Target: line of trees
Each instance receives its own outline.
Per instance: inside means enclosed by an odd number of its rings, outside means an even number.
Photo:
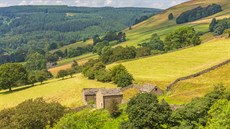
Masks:
[[[72,128],[77,129],[88,128],[97,129],[104,128],[108,123],[111,124],[112,119],[119,120],[120,124],[120,129],[151,129],[155,128],[160,129],[182,129],[180,128],[187,129],[201,128],[203,129],[218,128],[225,129],[229,128],[229,120],[230,92],[226,90],[222,84],[220,84],[216,86],[215,85],[214,90],[204,96],[199,98],[195,98],[190,102],[182,105],[175,109],[170,106],[167,102],[163,100],[159,100],[156,95],[149,93],[140,93],[133,97],[128,103],[126,109],[123,113],[125,115],[124,119],[113,117],[108,111],[104,110],[96,110],[86,109],[82,111],[76,113],[69,110],[66,113],[66,108],[57,103],[46,103],[43,99],[27,100],[23,102],[14,108],[7,109],[0,111],[0,128],[52,128],[56,129],[63,128]],[[127,120],[126,113],[128,117]]]
[[[34,85],[34,83],[39,82],[42,84],[44,81],[48,79],[53,77],[51,73],[47,70],[46,65],[47,61],[45,57],[41,54],[37,52],[32,54],[27,58],[25,65],[24,63],[24,65],[16,63],[7,63],[0,65],[0,89],[9,89],[11,92],[12,88],[12,87],[21,86],[19,85],[29,84]]]
[[[228,107],[230,103],[230,96],[229,92],[225,91],[224,85],[217,85],[211,93],[206,94],[203,98],[197,98],[193,99],[190,103],[183,105],[175,110],[171,110],[170,106],[163,100],[160,102],[155,95],[147,93],[138,94],[138,95],[134,97],[128,102],[126,112],[128,115],[129,120],[121,123],[120,129],[136,129],[151,128],[164,129],[168,128],[177,129],[181,128],[185,129],[201,128],[205,129],[216,128],[229,128],[229,117],[226,117],[230,112],[225,109],[225,107]]]
[[[206,7],[202,7],[200,6],[191,10],[189,10],[185,12],[183,12],[178,18],[177,16],[176,23],[179,24],[185,23],[193,21],[206,17],[210,16],[214,14],[222,11],[222,9],[220,5],[216,4],[211,4],[213,5],[210,5]]]
[[[230,28],[230,18],[226,18],[221,20],[217,20],[214,18],[213,18],[209,26],[210,33],[211,32],[213,32],[215,36],[216,35],[220,35],[224,33],[224,31]]]
[[[129,46],[124,47],[120,46],[113,48],[109,46],[107,42],[98,43],[95,47],[95,52],[99,55],[99,59],[104,63],[106,64],[115,62],[120,60],[131,59],[139,57],[147,56],[155,54],[164,53],[168,51],[186,47],[200,45],[201,41],[198,34],[196,32],[194,28],[190,27],[181,27],[183,28],[179,28],[172,32],[167,35],[166,36],[165,41],[162,41],[158,35],[157,34],[153,34],[149,40],[145,42],[138,44],[138,48],[132,47],[134,46],[128,47]]]
[[[115,66],[109,70],[107,70],[105,64],[98,60],[90,60],[83,66],[82,71],[83,75],[89,79],[96,79],[97,81],[104,82],[111,82],[111,81],[116,84],[120,87],[125,87],[133,83],[134,80],[133,77],[127,70],[123,65],[119,65]]]

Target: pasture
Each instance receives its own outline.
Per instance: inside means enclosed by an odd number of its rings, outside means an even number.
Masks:
[[[158,85],[160,88],[165,89],[169,83],[175,80],[176,78],[192,74],[200,71],[222,62],[223,61],[230,58],[230,39],[218,38],[220,39],[214,39],[206,43],[201,44],[201,45],[169,53],[143,58],[132,60],[131,61],[115,63],[108,66],[108,69],[114,65],[119,64],[123,64],[134,77],[137,83],[152,83]]]
[[[60,102],[62,105],[73,108],[74,107],[81,106],[83,105],[82,100],[82,89],[85,88],[96,88],[103,87],[108,88],[117,87],[113,84],[107,83],[103,83],[93,80],[89,80],[82,75],[81,74],[77,74],[72,78],[68,78],[64,80],[56,79],[49,80],[45,82],[46,83],[42,85],[38,84],[37,85],[32,87],[26,86],[19,87],[14,89],[13,90],[12,92],[4,91],[0,91],[0,110],[4,109],[5,108],[13,107],[25,100],[27,99],[36,98],[42,97],[49,102],[50,101]]]

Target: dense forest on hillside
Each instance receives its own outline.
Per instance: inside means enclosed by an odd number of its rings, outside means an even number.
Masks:
[[[214,14],[222,11],[222,10],[221,6],[216,4],[211,4],[213,5],[210,5],[206,7],[202,7],[200,6],[191,10],[189,10],[185,12],[182,13],[176,20],[177,24],[180,24],[189,22],[193,21],[206,17],[210,16]]]
[[[30,48],[43,48],[45,51],[49,45],[53,43],[57,43],[56,48],[69,44],[74,43],[77,41],[89,38],[97,34],[102,35],[109,31],[116,31],[121,30],[125,28],[134,24],[136,20],[141,18],[143,16],[150,16],[160,11],[159,9],[141,8],[114,8],[110,7],[98,8],[78,7],[57,6],[16,6],[10,7],[0,8],[0,45],[1,49],[0,54],[8,54],[13,53],[18,50],[27,50]]]

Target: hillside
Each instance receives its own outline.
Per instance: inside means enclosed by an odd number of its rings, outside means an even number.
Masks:
[[[152,56],[123,62],[119,62],[109,65],[108,68],[117,64],[123,64],[134,77],[136,83],[153,83],[159,86],[160,88],[165,89],[167,85],[175,79],[179,77],[191,74],[212,66],[230,58],[230,39],[225,39],[225,38],[209,36],[209,33],[206,39],[204,37],[203,44],[195,47],[188,48],[160,55]],[[197,31],[206,32],[208,31],[208,25],[213,16],[221,19],[230,15],[230,10],[229,8],[230,4],[228,0],[221,0],[223,1],[215,0],[210,1],[192,0],[194,1],[187,2],[168,9],[160,14],[156,15],[145,21],[132,27],[132,30],[124,30],[127,34],[127,41],[120,44],[121,45],[131,45],[135,46],[139,43],[149,38],[154,33],[158,33],[162,38],[171,31],[182,26],[193,26]],[[80,75],[76,75],[76,77],[74,78],[61,81],[55,79],[49,81],[44,85],[30,88],[8,94],[1,92],[0,97],[2,105],[6,105],[6,107],[12,107],[26,99],[40,97],[44,97],[48,100],[56,100],[65,105],[72,107],[81,105],[81,92],[80,92],[83,87],[114,87],[114,85],[109,83],[101,83],[89,80]],[[168,21],[167,17],[169,13],[173,13],[178,16],[183,11],[193,8],[200,4],[205,6],[213,3],[214,2],[222,5],[224,10],[216,15],[193,22],[180,25],[176,25],[175,20]],[[59,64],[63,64],[63,66],[51,69],[54,73],[61,69],[65,69],[70,66],[70,62],[74,59],[84,62],[91,58],[97,58],[93,55],[89,54],[78,57],[60,61]],[[173,92],[164,96],[169,102],[176,103],[180,103],[187,102],[187,100],[181,99],[179,93],[181,89],[179,87],[178,91]],[[82,45],[84,42],[79,42],[59,49],[72,48],[77,46],[74,45]],[[183,93],[188,95],[192,93],[188,92],[193,88],[188,84],[187,92]],[[73,89],[77,88],[74,93],[67,88]],[[92,39],[85,42],[88,44],[92,43]],[[195,95],[190,98],[202,95],[205,93],[201,93],[201,94]],[[11,102],[7,100],[18,97]],[[74,98],[74,97],[77,93],[78,97]],[[208,40],[210,37],[215,39]],[[63,99],[59,98],[59,96],[65,98]],[[67,95],[63,93],[67,91]],[[216,75],[217,80],[219,75]]]
[[[177,78],[182,76],[189,75],[193,73],[198,72],[206,68],[210,67],[223,61],[230,58],[230,39],[218,38],[220,39],[215,39],[208,42],[195,47],[193,47],[173,52],[161,55],[153,56],[134,60],[125,62],[121,62],[128,70],[131,74],[132,73],[137,83],[152,83],[156,84],[162,88],[162,89],[166,89],[166,86]],[[116,63],[109,66],[110,67],[114,65],[120,63]]]
[[[39,48],[45,51],[48,51],[68,45],[84,39],[88,39],[93,37],[95,35],[103,35],[109,31],[119,31],[126,28],[131,25],[135,23],[136,20],[143,16],[151,16],[160,11],[160,9],[142,8],[121,8],[105,7],[101,8],[79,7],[57,6],[13,6],[11,7],[4,7],[0,8],[0,54],[14,54],[24,56],[31,49],[35,49]],[[20,62],[24,61],[23,57],[19,59],[12,55],[11,60],[12,61]]]
[[[46,82],[42,85],[38,84],[36,86],[32,87],[21,87],[15,88],[13,92],[9,93],[6,89],[6,91],[0,91],[0,110],[4,109],[5,108],[13,107],[25,100],[27,99],[34,98],[43,97],[45,100],[50,101],[55,101],[60,103],[68,107],[76,107],[81,106],[83,105],[82,98],[82,89],[85,88],[95,88],[104,87],[108,88],[115,87],[115,85],[106,83],[101,83],[96,81],[90,80],[89,80],[80,74],[76,74],[73,78],[69,78],[64,80],[57,79],[53,79]]]
[[[191,101],[192,98],[197,97],[201,97],[212,90],[215,85],[222,84],[229,90],[230,90],[230,79],[229,81],[230,73],[230,64],[223,66],[222,67],[208,73],[195,78],[179,82],[179,83],[174,86],[172,90],[165,99],[172,102],[173,103],[187,102]]]
[[[127,37],[127,41],[120,44],[118,45],[127,46],[136,46],[144,41],[149,39],[150,38],[152,34],[156,33],[161,36],[162,39],[169,33],[179,27],[186,26],[191,26],[195,28],[197,32],[208,32],[208,27],[212,19],[212,18],[221,19],[225,18],[230,17],[230,2],[227,0],[220,0],[222,1],[216,0],[193,0],[188,2],[187,2],[177,5],[166,10],[150,18],[145,21],[133,26],[132,25],[132,30],[126,29],[123,31],[126,33]],[[220,4],[222,7],[223,11],[214,15],[198,20],[193,22],[177,25],[176,22],[176,18],[174,18],[175,19],[169,21],[168,19],[168,15],[173,12],[174,17],[178,16],[183,12],[187,10],[189,10],[196,7],[200,5],[203,6],[207,6],[213,3]],[[213,39],[213,35],[207,34],[207,37],[206,35],[201,37],[202,41],[205,42],[208,40]],[[70,45],[65,46],[64,48],[69,48],[81,46],[84,43],[80,42],[77,42],[77,43]],[[86,43],[88,44],[92,44],[93,40],[87,40]],[[63,50],[63,48],[62,48],[58,50]]]

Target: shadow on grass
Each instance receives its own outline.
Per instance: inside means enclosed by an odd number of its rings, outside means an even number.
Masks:
[[[24,90],[37,86],[41,86],[48,83],[49,82],[43,82],[42,84],[38,84],[31,86],[25,86],[15,89],[14,89],[11,91],[0,92],[0,94],[4,95],[9,94],[20,91]]]

